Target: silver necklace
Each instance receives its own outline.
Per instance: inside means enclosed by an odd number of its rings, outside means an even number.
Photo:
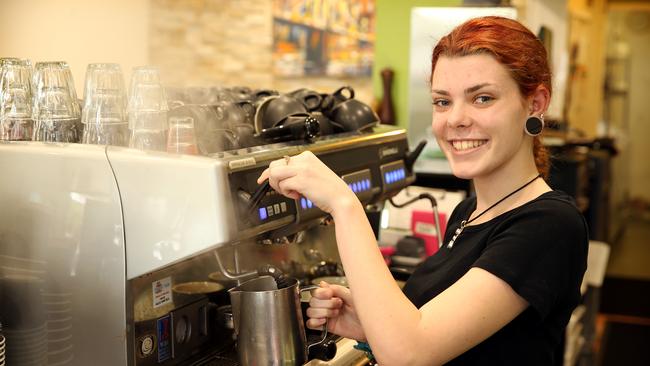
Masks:
[[[452,238],[448,243],[447,246],[448,249],[452,249],[455,242],[458,237],[463,231],[466,226],[477,219],[490,210],[511,196],[520,191],[532,183],[537,179],[543,176],[539,174],[520,187],[510,193],[486,209],[482,211],[482,212],[472,219],[468,220],[462,220],[459,227],[456,229]]]

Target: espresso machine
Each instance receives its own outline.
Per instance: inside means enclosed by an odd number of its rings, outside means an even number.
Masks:
[[[340,273],[339,261],[330,218],[305,198],[294,200],[262,188],[255,181],[271,161],[310,150],[343,179],[366,207],[376,207],[415,180],[412,165],[419,151],[410,152],[404,129],[380,125],[368,130],[338,133],[312,140],[290,141],[218,152],[207,156],[180,155],[107,146],[30,142],[0,142],[0,320],[3,324],[8,365],[237,365],[236,344],[228,311],[228,289],[257,276],[261,267],[270,265],[304,282],[317,275]],[[339,347],[337,357],[346,350],[361,353],[335,339]]]

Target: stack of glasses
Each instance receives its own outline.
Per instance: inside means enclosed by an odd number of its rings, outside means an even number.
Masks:
[[[168,151],[182,153],[196,153],[196,140],[193,121],[174,119],[173,130],[168,129],[167,113],[168,109],[164,88],[160,82],[159,70],[146,66],[134,69],[131,85],[127,116],[127,100],[122,71],[118,64],[108,63],[89,64],[86,73],[83,108],[78,103],[71,71],[66,62],[37,62],[34,73],[30,60],[3,57],[0,61],[0,140],[23,140],[127,146],[143,150]]]
[[[130,97],[128,105],[128,125],[131,132],[129,147],[145,150],[166,151],[167,145],[167,117],[168,107],[165,92],[161,83],[158,69],[151,67],[139,67],[134,69],[131,81],[130,93]]]
[[[32,92],[31,88],[32,68],[31,61],[13,58],[0,59],[0,140],[11,140],[18,141],[31,140],[32,138],[34,123],[32,117]]]
[[[129,141],[129,132],[126,111],[126,96],[122,72],[119,64],[108,63],[88,64],[86,74],[84,100],[81,121],[84,126],[82,143],[89,144],[127,146]]]
[[[32,113],[35,124],[33,140],[39,141],[72,143],[79,142],[83,127],[80,120],[81,113],[70,69],[66,62],[38,62],[35,67],[33,90],[33,104]]]

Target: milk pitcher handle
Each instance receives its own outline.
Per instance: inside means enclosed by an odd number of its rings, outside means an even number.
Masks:
[[[311,347],[322,344],[326,340],[328,333],[327,327],[328,325],[328,318],[326,318],[326,322],[323,326],[322,337],[319,341],[308,345],[307,348],[308,354]],[[311,291],[311,290],[319,288],[321,286],[315,285],[312,285],[299,289],[300,294],[304,291]]]

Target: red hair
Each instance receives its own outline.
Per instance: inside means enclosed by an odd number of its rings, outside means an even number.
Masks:
[[[547,59],[547,52],[540,40],[529,30],[520,23],[511,19],[495,16],[488,16],[471,19],[460,25],[440,40],[433,50],[431,71],[432,75],[440,57],[458,57],[479,54],[487,54],[492,56],[507,69],[519,88],[521,95],[525,98],[532,96],[537,88],[541,85],[548,89],[549,95],[552,93],[551,74]],[[549,168],[548,154],[539,137],[535,137],[533,141],[533,152],[537,168],[540,173],[547,177]]]

